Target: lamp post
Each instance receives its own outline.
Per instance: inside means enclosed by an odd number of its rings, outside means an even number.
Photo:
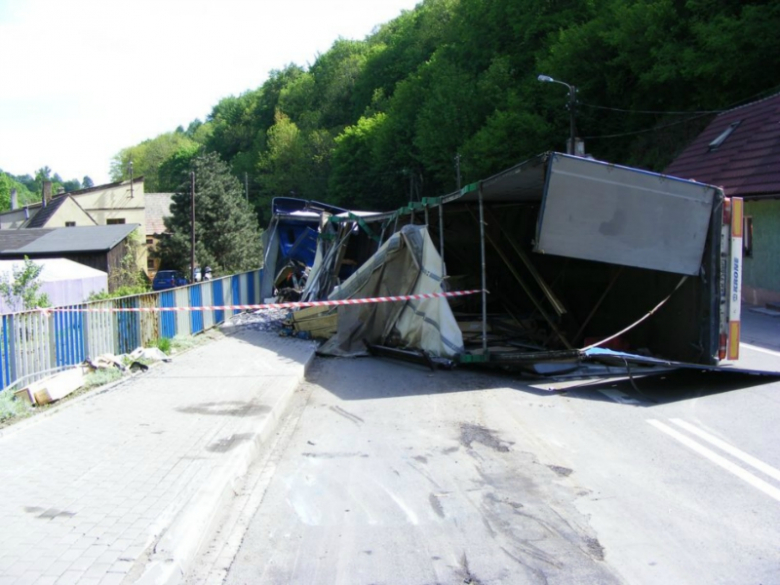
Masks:
[[[551,78],[553,77],[541,74],[536,79],[541,82],[557,83],[566,86],[569,91],[569,104],[568,102],[570,118],[570,139],[567,148],[567,154],[575,154],[575,135],[576,137],[575,123],[576,87],[567,83]]]

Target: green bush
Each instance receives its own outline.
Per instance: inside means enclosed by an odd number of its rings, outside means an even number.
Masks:
[[[167,338],[161,338],[156,341],[155,346],[168,356],[171,352],[172,346],[171,339]]]
[[[122,286],[110,293],[104,290],[96,293],[94,292],[90,294],[87,300],[92,301],[104,300],[140,294],[149,292],[148,287],[140,285],[136,286]]]

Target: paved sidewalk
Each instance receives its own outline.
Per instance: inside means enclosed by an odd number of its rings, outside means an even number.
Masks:
[[[0,435],[0,584],[45,583],[113,584],[177,582],[190,564],[220,500],[230,493],[233,482],[242,475],[262,441],[275,431],[277,421],[302,378],[315,349],[313,343],[244,328],[234,335],[206,344],[102,394],[93,395]]]

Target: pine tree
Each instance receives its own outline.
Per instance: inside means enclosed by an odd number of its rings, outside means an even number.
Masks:
[[[261,232],[254,211],[245,199],[240,182],[231,174],[228,166],[213,152],[194,159],[192,167],[195,174],[195,206],[196,264],[203,268],[209,266],[215,276],[257,269],[262,264]],[[171,216],[165,220],[166,230],[172,234],[161,241],[157,252],[164,268],[181,270],[189,274],[191,231],[191,209],[190,180],[182,183],[172,199]]]

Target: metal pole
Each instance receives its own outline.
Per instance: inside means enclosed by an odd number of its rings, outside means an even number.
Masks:
[[[569,85],[569,99],[570,121],[570,141],[568,150],[568,154],[576,154],[575,141],[576,132],[575,125],[575,114],[576,94],[576,90],[575,86]]]
[[[190,175],[191,181],[191,253],[190,278],[194,280],[195,274],[195,245],[196,241],[195,228],[195,172],[191,171]]]
[[[461,156],[458,152],[455,157],[456,175],[457,185],[457,189],[460,190],[461,188],[461,171],[460,166]]]
[[[439,216],[440,254],[442,262],[441,265],[441,275],[443,280],[445,276],[445,263],[444,240],[444,233],[443,210],[443,205],[441,201],[439,203]],[[442,283],[442,289],[444,289],[443,282]]]
[[[482,299],[482,340],[483,356],[487,357],[487,317],[486,296],[487,292],[486,281],[486,257],[485,234],[484,212],[483,199],[483,193],[482,184],[480,183],[478,194],[480,227],[480,241],[481,263]]]

